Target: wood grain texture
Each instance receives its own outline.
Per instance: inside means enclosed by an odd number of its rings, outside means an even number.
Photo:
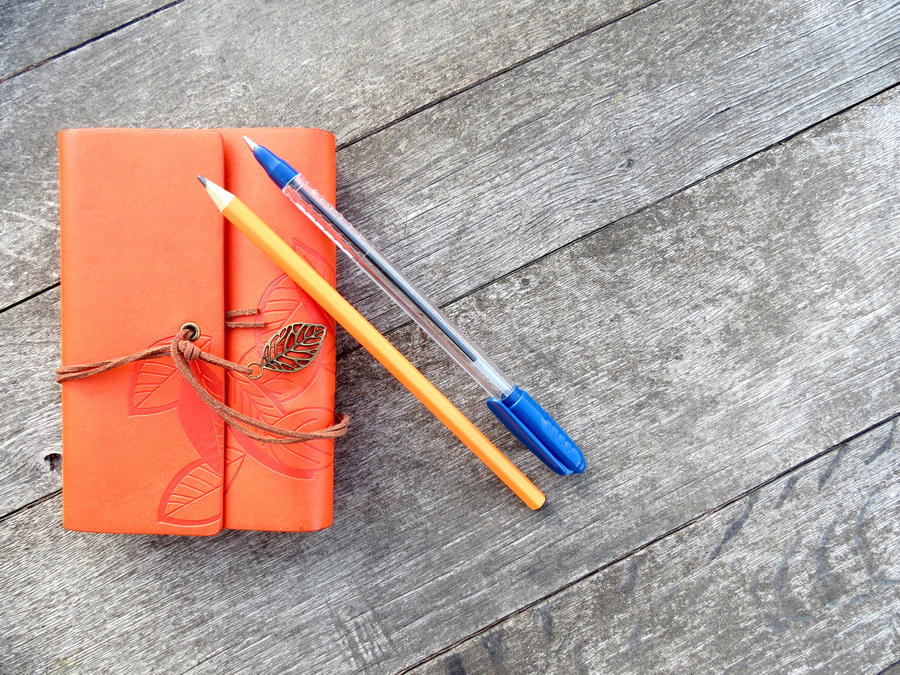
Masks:
[[[887,2],[849,5],[839,0],[759,1],[740,3],[662,2],[570,44],[340,153],[340,204],[382,248],[443,303],[562,244],[625,215],[895,83],[900,75],[898,9]],[[187,126],[220,125],[325,125],[347,142],[476,81],[557,38],[613,15],[622,7],[549,17],[523,5],[519,11],[488,3],[498,11],[460,23],[455,12],[392,19],[390,30],[371,25],[386,13],[362,6],[345,16],[337,6],[322,13],[303,48],[309,68],[268,69],[269,50],[294,46],[293,34],[271,29],[290,5],[272,4],[254,19],[253,42],[243,49],[210,28],[220,15],[181,5],[19,79],[0,91],[0,116],[10,119],[0,139],[11,151],[0,158],[8,203],[0,227],[0,306],[47,287],[56,279],[57,201],[34,197],[54,190],[56,128],[83,125]],[[346,264],[340,271],[344,286],[369,314],[389,313],[377,325],[394,326],[400,318]],[[368,45],[364,54],[336,46],[359,43],[358,30],[385,39],[402,24],[415,38],[394,35],[386,44]],[[536,31],[543,37],[515,50],[515,41]],[[549,37],[541,32],[557,24],[567,28]],[[524,29],[523,16],[546,28]],[[472,27],[474,37],[450,26]],[[353,22],[354,11],[372,14]],[[326,40],[341,25],[340,39]]]
[[[0,351],[7,356],[0,371],[0,399],[3,403],[0,413],[0,515],[46,495],[60,486],[61,425],[60,388],[54,381],[53,370],[60,360],[59,291],[54,289],[0,315]]]
[[[786,672],[849,673],[876,672],[894,662],[900,654],[900,529],[896,511],[900,498],[900,432],[895,419],[753,493],[483,632],[420,668],[408,671],[419,674],[512,673],[533,674],[685,672],[698,673],[759,673]]]
[[[333,130],[342,142],[360,137],[592,27],[609,21],[651,0],[591,0],[459,3],[427,0],[397,4],[391,0],[303,2],[302,8],[293,3],[226,0],[213,3],[188,0],[0,85],[0,145],[0,183],[6,202],[0,215],[0,308],[50,286],[58,276],[57,247],[56,131],[70,127],[126,126],[149,127],[318,126]]]
[[[587,451],[590,468],[582,477],[554,477],[491,423],[473,386],[415,329],[394,332],[391,339],[518,461],[549,495],[547,507],[530,513],[364,353],[347,354],[339,363],[338,408],[354,416],[353,432],[338,444],[336,460],[336,521],[332,529],[312,535],[231,532],[210,540],[77,534],[60,530],[58,498],[16,513],[0,524],[0,548],[18,552],[2,561],[0,647],[8,670],[41,670],[62,662],[90,673],[136,662],[149,671],[387,672],[413,664],[677,527],[897,411],[900,330],[895,299],[898,285],[897,194],[897,141],[900,92],[894,90],[664,202],[566,247],[452,305],[448,311],[553,413]]]
[[[559,247],[673,193],[900,80],[900,7],[893,3],[850,4],[831,0],[723,2],[689,1],[661,2],[361,142],[342,153],[339,204],[390,258],[403,263],[404,272],[440,302],[448,302]],[[345,291],[382,329],[397,325],[403,317],[349,265],[338,270]]]
[[[42,0],[0,0],[0,80],[12,74],[80,45],[139,17],[166,5],[171,0],[107,0],[88,2],[59,3]]]

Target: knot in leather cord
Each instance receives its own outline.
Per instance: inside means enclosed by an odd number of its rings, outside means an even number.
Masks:
[[[202,350],[192,342],[188,340],[182,340],[178,342],[178,349],[187,361],[193,361],[199,359],[202,352]]]

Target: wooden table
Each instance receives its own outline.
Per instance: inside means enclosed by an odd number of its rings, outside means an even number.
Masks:
[[[107,0],[90,3],[2,0],[0,4],[0,180],[3,186],[0,317],[4,355],[0,383],[0,670],[4,673],[346,673],[879,672],[900,660],[900,378],[900,87],[900,7],[888,0],[606,0],[448,3]],[[354,416],[353,432],[336,446],[336,524],[318,534],[228,532],[210,539],[78,534],[60,526],[58,348],[56,130],[82,126],[205,127],[258,125],[326,127],[338,135],[339,206],[554,414],[586,451],[590,469],[580,477],[556,477],[510,438],[482,405],[481,391],[342,260],[340,288],[547,492],[547,506],[531,513],[353,342],[340,338],[338,408]]]

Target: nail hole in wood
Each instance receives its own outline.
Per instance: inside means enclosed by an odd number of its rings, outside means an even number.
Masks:
[[[51,472],[59,472],[61,469],[62,461],[62,457],[60,453],[49,453],[44,457],[44,461],[46,462]]]

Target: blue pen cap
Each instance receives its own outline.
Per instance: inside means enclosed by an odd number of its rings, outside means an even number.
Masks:
[[[586,460],[580,449],[544,409],[525,391],[516,386],[513,391],[502,399],[494,398],[487,399],[487,406],[513,434],[548,466],[558,474],[563,475],[583,472],[586,467]]]
[[[299,172],[279,157],[264,147],[257,145],[253,150],[253,155],[273,181],[278,185],[279,189],[283,189]]]

